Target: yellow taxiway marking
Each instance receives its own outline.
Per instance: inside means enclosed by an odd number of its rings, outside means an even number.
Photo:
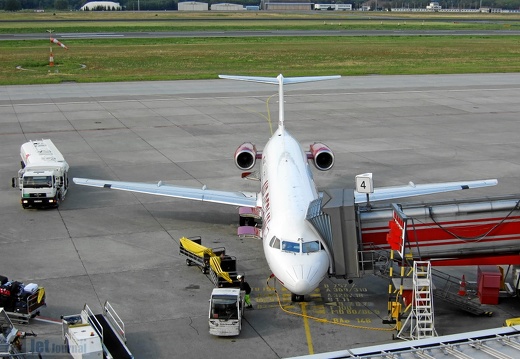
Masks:
[[[310,331],[309,322],[307,315],[306,304],[304,301],[302,304],[301,302],[302,313],[304,322],[304,326],[307,342],[309,354],[314,354],[314,350]]]

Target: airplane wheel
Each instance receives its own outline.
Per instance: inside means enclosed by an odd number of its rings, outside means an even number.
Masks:
[[[294,302],[303,302],[304,300],[304,295],[299,295],[292,293],[291,296],[291,301]]]
[[[239,225],[242,226],[252,226],[252,227],[256,225],[255,219],[250,217],[240,217],[239,220]]]

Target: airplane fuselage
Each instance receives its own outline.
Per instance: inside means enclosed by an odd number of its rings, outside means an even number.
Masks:
[[[317,191],[306,155],[297,141],[281,126],[276,131],[265,147],[262,156],[261,194],[262,198],[263,226],[262,230],[263,244],[266,259],[271,270],[278,280],[293,294],[302,295],[308,294],[316,288],[326,275],[329,267],[329,259],[319,235],[313,227],[306,219],[307,210],[310,203],[318,197]]]

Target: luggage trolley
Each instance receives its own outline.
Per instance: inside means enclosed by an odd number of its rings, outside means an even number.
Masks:
[[[210,268],[210,276],[213,283],[215,287],[222,288],[236,288],[240,287],[240,282],[237,278],[238,274],[237,269],[237,260],[235,256],[231,256],[225,255],[221,260],[220,264],[220,268],[222,271],[227,273],[231,282],[228,281],[213,270],[213,267]]]
[[[202,240],[201,236],[196,236],[192,237],[183,238],[189,240],[188,244],[193,244],[189,242],[195,243],[192,248],[184,247],[181,240],[179,246],[180,246],[179,253],[186,257],[186,265],[188,266],[197,265],[201,270],[205,274],[209,273],[210,268],[210,264],[209,262],[212,255],[220,256],[221,253],[225,253],[225,247],[209,248],[201,246]]]
[[[2,276],[2,282],[0,288],[0,306],[4,308],[11,321],[20,324],[29,324],[30,319],[40,315],[40,309],[46,306],[46,296],[45,289],[34,283],[31,283],[25,286],[20,282],[15,281],[11,282],[8,282],[6,277]]]

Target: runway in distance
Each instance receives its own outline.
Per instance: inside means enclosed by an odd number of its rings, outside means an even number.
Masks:
[[[245,142],[237,148],[234,158],[236,166],[243,171],[242,177],[258,180],[260,184],[260,192],[256,193],[249,192],[210,190],[205,186],[201,188],[167,185],[160,181],[155,184],[78,178],[73,178],[74,184],[149,194],[239,206],[241,219],[238,234],[243,237],[254,237],[262,239],[265,257],[272,273],[281,284],[291,292],[293,301],[302,301],[305,295],[311,293],[332,270],[333,263],[331,249],[323,235],[323,228],[316,228],[309,219],[311,215],[321,212],[321,196],[314,181],[309,161],[320,171],[330,170],[334,164],[334,154],[328,146],[319,142],[311,143],[307,152],[285,128],[284,109],[284,85],[317,81],[337,79],[341,76],[295,77],[284,78],[281,74],[277,77],[260,77],[219,75],[220,78],[278,85],[279,99],[279,116],[278,127],[261,152],[253,143]],[[374,189],[370,196],[370,202],[497,185],[497,179],[485,180],[385,187]],[[355,203],[366,202],[366,194],[355,192]],[[250,172],[258,160],[262,166],[258,172]],[[262,219],[261,228],[256,224],[256,219]]]

